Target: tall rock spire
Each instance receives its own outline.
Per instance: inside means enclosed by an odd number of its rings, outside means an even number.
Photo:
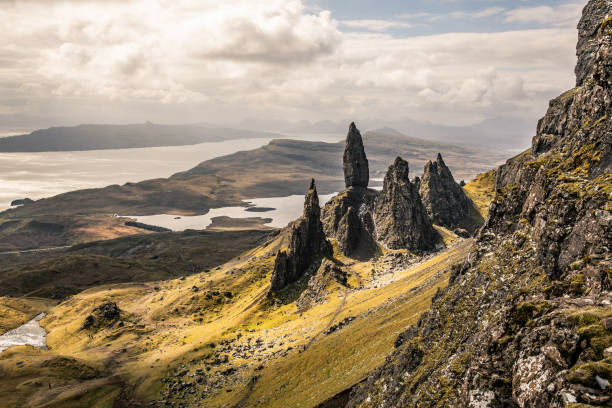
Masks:
[[[317,259],[332,255],[332,248],[324,233],[320,217],[320,211],[319,201],[314,178],[305,197],[303,216],[294,223],[291,232],[288,252],[280,251],[277,256],[271,280],[271,291],[279,291],[288,285],[297,281],[303,276]]]
[[[420,181],[419,192],[424,205],[429,215],[435,224],[441,225],[450,228],[454,228],[469,215],[469,200],[461,188],[455,181],[450,170],[446,165],[441,155],[438,153],[436,161],[430,161],[425,165],[423,177]]]
[[[347,135],[343,160],[343,165],[345,182],[346,188],[355,187],[367,188],[369,181],[369,168],[367,159],[364,148],[361,134],[354,123],[351,124]]]
[[[389,168],[384,180],[384,185],[375,210],[375,223],[379,241],[383,242],[389,249],[429,250],[434,248],[436,243],[436,235],[421,199],[417,187],[409,181],[409,164],[398,156],[393,164]]]

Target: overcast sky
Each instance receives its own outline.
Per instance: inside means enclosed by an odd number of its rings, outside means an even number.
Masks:
[[[573,86],[577,21],[585,1],[519,0],[262,0],[0,0],[0,129],[42,127],[59,124],[156,122],[160,123],[217,122],[235,123],[245,118],[302,120],[379,119],[383,125],[385,120],[415,119],[444,124],[469,124],[493,117],[512,117],[534,121],[545,112],[548,100]]]

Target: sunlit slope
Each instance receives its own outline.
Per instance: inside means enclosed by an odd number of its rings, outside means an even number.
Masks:
[[[25,347],[14,348],[0,355],[0,371],[12,380],[0,382],[0,392],[7,395],[6,406],[66,406],[95,403],[102,406],[137,406],[154,401],[161,405],[170,400],[196,406],[314,406],[357,382],[385,359],[400,331],[427,309],[437,288],[447,285],[449,267],[461,260],[470,248],[471,240],[449,241],[450,248],[423,260],[401,252],[383,253],[370,263],[344,258],[338,259],[350,273],[348,287],[332,282],[327,283],[325,299],[308,310],[299,310],[295,302],[275,306],[267,297],[270,276],[276,251],[285,245],[286,237],[281,234],[266,244],[250,251],[215,269],[185,278],[162,282],[100,286],[75,295],[52,309],[41,324],[48,330],[49,352]],[[120,318],[88,328],[81,327],[94,308],[106,302],[115,302],[122,311]],[[396,262],[399,258],[407,260],[403,265]],[[344,320],[345,326],[333,327]]]

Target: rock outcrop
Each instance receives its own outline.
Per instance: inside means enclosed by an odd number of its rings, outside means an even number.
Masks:
[[[612,406],[612,327],[608,320],[612,315],[612,126],[612,23],[612,0],[590,0],[584,10],[579,29],[577,87],[553,100],[545,116],[540,122],[531,149],[510,160],[497,171],[497,191],[487,219],[468,258],[452,269],[449,287],[437,294],[429,311],[397,338],[395,351],[379,369],[372,373],[364,384],[355,387],[346,406],[353,407],[559,407],[583,407]]]
[[[376,247],[374,226],[372,214],[378,197],[378,192],[367,188],[369,181],[368,161],[365,152],[361,135],[355,124],[351,123],[346,141],[343,159],[345,181],[347,189],[330,200],[323,209],[323,221],[325,233],[330,237],[336,238],[343,253],[348,256],[352,255],[359,250],[364,253],[374,252]]]
[[[277,255],[271,281],[271,291],[279,291],[288,285],[297,281],[302,277],[317,259],[332,255],[332,248],[324,233],[321,221],[321,211],[314,179],[313,179],[305,198],[303,216],[292,224],[288,252],[280,251]]]
[[[343,164],[345,183],[346,187],[367,188],[369,183],[369,166],[365,151],[361,134],[354,123],[351,123],[349,129],[346,140],[345,149],[343,157]]]
[[[390,166],[384,180],[383,190],[377,201],[374,217],[378,241],[384,244],[391,249],[430,250],[436,246],[436,234],[420,197],[418,190],[411,182],[409,178],[409,164],[398,156],[392,166]]]
[[[106,302],[94,308],[91,314],[86,317],[81,327],[82,330],[98,327],[106,327],[110,326],[120,319],[122,312],[115,302]]]
[[[29,198],[25,198],[23,199],[13,200],[10,205],[14,207],[15,206],[19,206],[32,203],[35,201]]]
[[[348,275],[347,271],[329,259],[324,259],[315,274],[309,280],[307,288],[302,293],[296,303],[298,310],[303,311],[311,307],[315,304],[324,302],[330,292],[330,287],[334,282],[345,287],[347,286]]]
[[[469,200],[461,188],[455,181],[450,170],[443,161],[441,154],[438,154],[436,161],[430,161],[425,165],[423,177],[418,181],[419,191],[422,200],[433,223],[449,228],[456,228],[462,220],[469,215],[470,208],[470,204]]]

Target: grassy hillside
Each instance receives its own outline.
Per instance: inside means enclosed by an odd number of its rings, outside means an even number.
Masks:
[[[22,298],[0,297],[0,335],[8,331],[25,323],[42,312],[46,311],[58,302],[51,299],[20,297]]]
[[[16,255],[0,255],[3,264],[0,268],[0,296],[33,296],[60,299],[97,285],[127,282],[147,282],[184,276],[208,270],[226,262],[234,257],[266,240],[271,232],[266,230],[213,232],[205,231],[187,231],[179,233],[164,233],[132,236],[111,240],[80,245],[60,251],[50,253],[43,257],[38,253],[28,253]]]
[[[422,260],[399,250],[383,254],[369,263],[342,257],[337,259],[350,273],[348,288],[333,282],[327,284],[324,298],[308,309],[298,309],[296,303],[274,304],[266,297],[274,255],[285,243],[286,237],[282,234],[263,246],[248,251],[219,267],[184,278],[169,281],[98,286],[71,297],[50,310],[42,324],[48,331],[48,351],[35,350],[29,347],[15,347],[0,355],[0,369],[7,379],[0,382],[0,390],[8,407],[25,405],[38,406],[139,406],[147,401],[183,400],[187,404],[211,406],[295,406],[299,400],[306,406],[316,405],[352,385],[380,363],[393,348],[394,340],[405,325],[414,322],[423,310],[427,309],[436,290],[446,285],[450,267],[464,257],[471,245],[471,240],[449,239],[449,249]],[[82,328],[85,318],[96,306],[109,301],[116,302],[122,312],[120,318],[86,329]]]
[[[488,209],[495,196],[496,170],[492,170],[485,173],[480,174],[472,181],[466,184],[463,188],[466,194],[472,201],[475,205],[477,209],[484,219],[488,214]]]

